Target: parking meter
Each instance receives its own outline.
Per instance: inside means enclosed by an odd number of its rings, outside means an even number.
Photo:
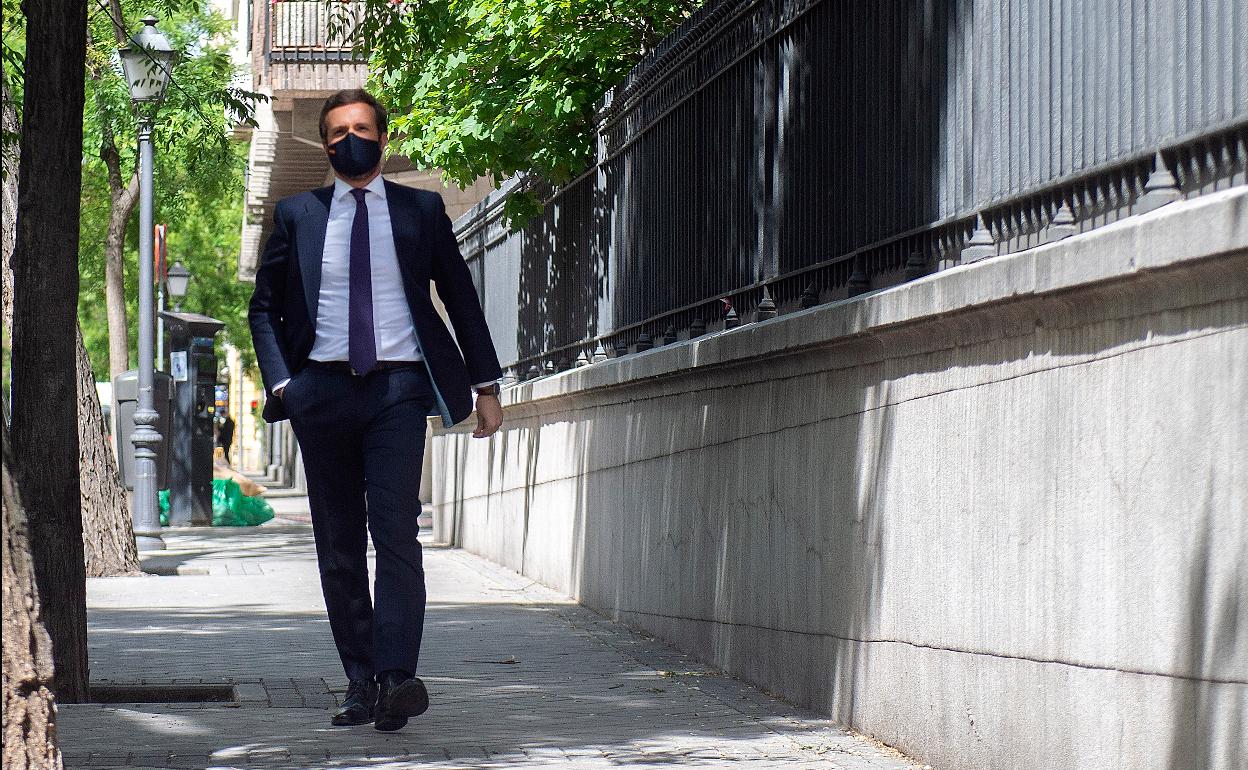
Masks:
[[[212,524],[212,471],[214,440],[213,422],[216,415],[216,375],[218,367],[215,352],[215,336],[224,326],[221,321],[195,313],[164,311],[160,315],[164,319],[169,336],[169,366],[175,388],[172,427],[170,482],[170,525],[208,525]]]

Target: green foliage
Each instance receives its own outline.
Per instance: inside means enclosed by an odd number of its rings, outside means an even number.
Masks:
[[[181,54],[173,69],[173,79],[157,118],[155,133],[155,221],[168,225],[168,261],[181,260],[194,275],[183,308],[217,317],[227,325],[220,339],[240,349],[246,366],[254,367],[254,355],[245,315],[251,287],[236,280],[242,217],[245,151],[229,139],[233,124],[254,122],[252,116],[258,95],[232,85],[237,72],[228,52],[231,25],[203,0],[157,0],[149,2],[99,0],[90,7],[81,199],[79,320],[97,379],[108,379],[108,339],[104,284],[105,239],[113,202],[104,156],[110,147],[115,150],[123,186],[136,168],[137,124],[116,53],[117,12],[126,31],[136,32],[141,17],[150,11],[162,19],[159,26]],[[19,0],[3,0],[3,76],[7,92],[21,114],[25,24]],[[128,220],[125,249],[127,314],[132,352],[137,338],[137,207]],[[18,140],[6,131],[4,144]]]
[[[179,9],[159,24],[174,47],[182,53],[172,69],[173,78],[157,117],[154,139],[157,158],[166,171],[171,165],[200,192],[220,191],[239,182],[241,169],[230,146],[229,134],[230,124],[250,121],[258,95],[232,86],[236,69],[228,53],[230,23],[201,1],[175,4]],[[84,152],[89,156],[98,156],[102,144],[110,139],[116,143],[126,175],[135,167],[137,121],[130,104],[127,86],[117,59],[113,16],[103,8],[90,19],[90,41],[87,53],[89,73],[87,107],[84,123]],[[120,5],[131,33],[139,25],[134,21],[149,4],[127,0]]]
[[[352,28],[348,11],[338,6],[339,29],[351,28],[355,46],[370,55],[370,88],[393,111],[391,145],[423,167],[441,169],[446,179],[466,187],[480,177],[492,177],[496,184],[517,173],[532,174],[555,184],[568,181],[593,162],[595,146],[594,110],[608,88],[621,81],[638,60],[701,3],[697,0],[439,0],[398,4],[385,0],[366,0],[363,19]],[[531,196],[514,196],[507,213],[514,225],[541,209]]]
[[[170,264],[181,259],[192,275],[187,295],[182,304],[184,309],[214,317],[226,323],[219,339],[239,349],[245,368],[255,369],[255,359],[247,316],[247,306],[254,286],[238,281],[238,257],[240,250],[244,191],[240,172],[237,183],[216,194],[193,192],[182,195],[177,209],[166,201],[157,207],[163,221],[168,223],[168,257]],[[245,146],[234,146],[235,166],[240,169],[245,166]],[[222,364],[225,357],[218,351]]]
[[[15,113],[20,115],[23,95],[23,73],[25,49],[25,23],[20,0],[0,0],[0,71],[2,75],[4,87],[3,91],[5,100],[12,102]],[[0,131],[0,147],[6,150],[16,145],[20,137],[18,133],[10,130],[6,125]]]
[[[240,348],[246,362],[254,358],[244,312],[250,287],[237,281],[237,259],[241,229],[244,152],[229,138],[232,124],[251,121],[257,95],[232,86],[237,71],[228,53],[230,24],[201,0],[164,4],[165,19],[158,25],[181,55],[172,69],[173,78],[155,121],[154,141],[155,221],[168,225],[168,263],[181,260],[194,275],[183,308],[219,318],[227,324],[221,339]],[[80,259],[80,321],[97,379],[108,379],[107,324],[104,303],[105,237],[112,205],[107,167],[103,159],[109,148],[115,148],[124,185],[136,168],[137,122],[115,52],[114,17],[104,5],[90,19],[86,113],[84,117],[84,159]],[[125,250],[129,336],[132,352],[137,342],[137,206],[128,222]],[[128,30],[133,33],[150,5],[126,0],[120,4]]]
[[[237,170],[237,183],[214,189],[201,189],[186,178],[186,171],[177,158],[164,158],[156,152],[155,221],[167,224],[167,256],[169,264],[181,260],[193,276],[181,308],[217,318],[226,324],[218,339],[239,349],[245,366],[254,368],[254,356],[246,314],[252,286],[237,279],[243,207],[242,169],[245,162],[245,147],[230,145],[231,158],[224,164]],[[104,286],[104,248],[102,236],[108,221],[108,189],[101,162],[84,166],[79,316],[85,341],[97,379],[108,380],[108,341]],[[130,340],[137,341],[137,247],[138,231],[136,214],[129,225],[125,252],[127,312]],[[88,233],[96,240],[90,244],[85,240]]]

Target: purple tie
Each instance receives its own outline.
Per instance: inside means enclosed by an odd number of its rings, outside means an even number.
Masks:
[[[352,369],[358,375],[364,375],[373,369],[377,361],[376,344],[374,334],[371,282],[371,259],[369,238],[367,206],[364,199],[366,189],[354,188],[350,191],[356,201],[356,210],[351,230],[349,268],[349,347],[348,358]]]

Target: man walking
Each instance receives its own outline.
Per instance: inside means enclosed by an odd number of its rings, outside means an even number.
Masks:
[[[337,726],[373,722],[377,730],[396,730],[428,708],[428,692],[416,674],[426,599],[417,521],[426,416],[437,413],[447,428],[465,419],[473,409],[470,389],[477,391],[478,439],[493,434],[503,422],[497,387],[501,372],[472,280],[459,251],[440,195],[385,182],[380,174],[387,135],[386,110],[364,90],[347,90],[332,95],[321,110],[320,135],[336,177],[333,185],[283,199],[276,205],[273,231],[263,251],[249,313],[255,349],[269,397],[263,411],[268,422],[289,418],[303,454],[321,581],[333,637],[349,681],[346,699],[331,721]],[[377,555],[374,599],[370,599],[366,553],[368,529]],[[430,299],[430,281],[434,283],[456,333],[453,339]]]

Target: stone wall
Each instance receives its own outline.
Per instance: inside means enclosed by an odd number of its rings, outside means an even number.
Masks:
[[[506,565],[760,685],[941,768],[964,770],[1123,768],[1229,770],[1248,756],[1248,236],[1248,187],[1181,202],[1049,245],[939,273],[903,286],[521,384],[506,392],[507,429],[488,442],[470,439],[472,420],[432,440],[435,523],[439,537]]]

